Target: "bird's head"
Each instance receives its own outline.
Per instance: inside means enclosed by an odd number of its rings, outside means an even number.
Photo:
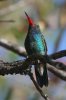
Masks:
[[[28,20],[29,26],[34,26],[35,25],[33,21],[28,15],[25,11],[25,15],[26,14]]]
[[[33,21],[28,15],[25,11],[25,15],[26,14],[28,20],[29,26],[29,27],[28,31],[32,31],[27,33],[34,33],[32,34],[36,33],[34,34],[41,33],[40,30],[40,29],[39,25],[36,25]]]

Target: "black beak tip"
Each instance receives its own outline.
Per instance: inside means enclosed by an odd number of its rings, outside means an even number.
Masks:
[[[28,16],[28,15],[25,10],[25,15]]]
[[[29,24],[30,25],[34,25],[33,21],[32,20],[25,11],[25,14],[27,17]]]

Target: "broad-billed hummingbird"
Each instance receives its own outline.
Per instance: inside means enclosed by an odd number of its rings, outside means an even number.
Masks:
[[[25,15],[26,14],[29,24],[28,32],[25,40],[25,48],[28,55],[29,56],[33,54],[37,55],[36,54],[42,55],[46,55],[47,53],[47,47],[46,42],[44,38],[44,36],[41,32],[38,24],[37,26],[33,21],[28,15],[25,11]],[[39,62],[37,59],[35,62],[35,67],[34,65],[35,71],[36,79],[39,86],[42,87],[44,86],[42,85],[48,86],[48,78],[46,64],[47,63],[43,64],[39,64]]]

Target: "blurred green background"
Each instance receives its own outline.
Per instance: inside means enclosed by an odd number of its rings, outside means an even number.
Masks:
[[[13,43],[15,43],[21,46],[24,46],[24,41],[27,33],[28,25],[24,11],[26,11],[28,14],[33,19],[36,24],[39,24],[40,27],[42,32],[43,32],[47,43],[48,50],[48,54],[52,54],[52,53],[57,51],[66,49],[66,0],[0,0],[0,39],[5,39],[12,42]],[[43,100],[43,99],[37,91],[34,86],[32,82],[28,76],[22,76],[18,74],[19,75],[10,75],[0,76],[0,100]],[[48,72],[49,76],[49,85],[47,91],[48,95],[50,99],[51,100],[66,100],[66,86],[65,82],[54,76],[52,73]],[[0,48],[0,59],[1,59],[5,61],[9,61],[9,62],[22,59],[23,58],[19,56],[14,53],[7,50],[1,47]],[[66,65],[66,59],[65,57],[61,59],[58,59],[58,61],[61,61],[65,63]],[[45,91],[43,87],[44,93]]]

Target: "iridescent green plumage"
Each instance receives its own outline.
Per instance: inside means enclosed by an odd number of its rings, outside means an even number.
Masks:
[[[43,35],[40,30],[39,26],[34,24],[32,26],[32,22],[30,26],[30,23],[29,26],[28,33],[25,40],[25,47],[28,54],[28,56],[34,54],[46,55],[47,53],[47,46]],[[35,69],[36,79],[40,87],[44,86],[42,85],[48,86],[48,77],[47,73],[46,62],[43,66],[43,63],[42,66],[39,64],[38,63],[37,59],[35,62]],[[41,68],[42,68],[43,72],[42,74]]]

